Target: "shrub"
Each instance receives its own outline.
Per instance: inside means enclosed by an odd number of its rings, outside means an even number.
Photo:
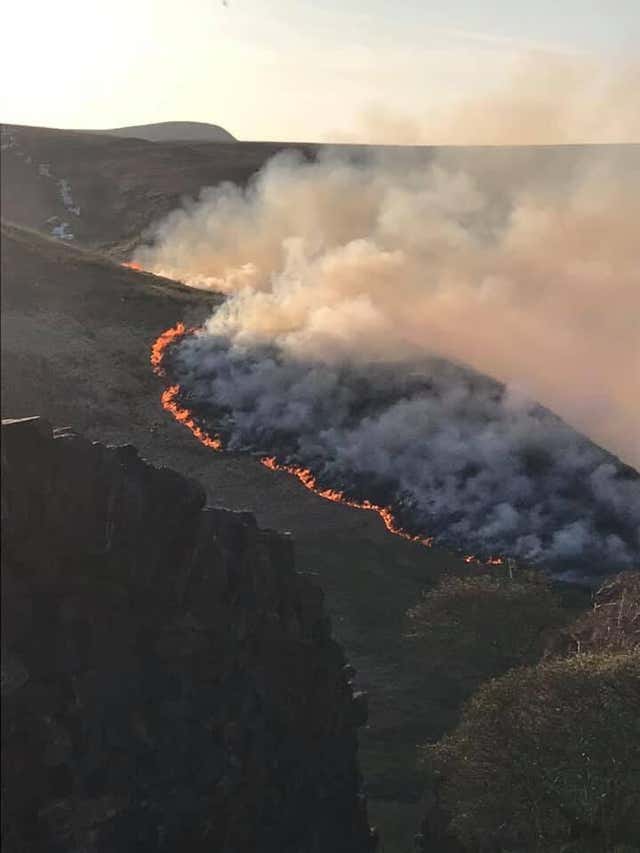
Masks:
[[[450,828],[468,850],[550,850],[611,851],[618,845],[637,843],[640,833],[640,652],[625,651],[613,653],[587,654],[544,662],[534,667],[515,670],[482,686],[466,707],[458,729],[435,746],[425,748],[427,757],[442,780],[440,798],[451,819]]]
[[[422,601],[407,614],[410,621],[409,637],[413,639],[426,657],[425,665],[443,670],[466,696],[480,683],[515,666],[536,662],[541,656],[550,633],[566,623],[566,617],[546,577],[539,572],[519,570],[512,578],[503,566],[488,572],[466,577],[445,577],[435,588],[424,594]]]
[[[593,608],[582,616],[559,636],[552,650],[554,654],[577,654],[585,652],[610,651],[640,651],[640,572],[629,571],[610,578],[595,594]]]

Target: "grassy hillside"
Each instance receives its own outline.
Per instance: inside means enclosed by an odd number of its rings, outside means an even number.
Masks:
[[[255,459],[237,454],[217,454],[203,447],[159,408],[160,384],[148,366],[148,349],[159,332],[178,321],[199,322],[211,309],[216,297],[147,275],[140,275],[96,256],[14,226],[4,226],[2,260],[2,380],[4,417],[19,417],[41,412],[58,425],[70,424],[95,439],[136,445],[151,462],[168,465],[201,481],[212,504],[253,511],[262,525],[292,532],[295,539],[298,569],[317,579],[325,593],[336,636],[359,673],[355,685],[370,692],[370,723],[362,732],[362,765],[370,796],[374,823],[400,822],[402,835],[409,840],[419,821],[420,784],[415,746],[438,735],[448,719],[447,699],[420,676],[405,637],[405,611],[417,601],[421,591],[448,569],[468,571],[460,558],[438,549],[426,549],[387,534],[379,517],[321,500],[285,474],[271,474]]]
[[[422,814],[423,779],[415,746],[437,738],[458,720],[459,696],[448,677],[405,637],[408,627],[405,613],[446,573],[467,575],[471,570],[460,557],[438,548],[426,549],[387,534],[379,517],[322,500],[284,473],[270,473],[253,458],[237,454],[217,454],[201,446],[159,407],[161,386],[148,367],[148,348],[160,332],[178,321],[201,323],[216,303],[218,297],[120,267],[104,257],[125,258],[149,223],[178,204],[182,196],[223,180],[245,182],[273,153],[291,146],[311,157],[319,147],[258,143],[170,144],[107,137],[99,134],[31,128],[3,128],[3,215],[14,223],[3,226],[2,279],[2,388],[4,417],[42,414],[57,425],[69,424],[93,438],[117,443],[132,442],[151,462],[168,465],[203,482],[211,504],[254,511],[261,525],[291,531],[295,539],[298,569],[316,578],[325,592],[336,635],[357,670],[356,688],[370,691],[370,722],[361,734],[361,761],[369,794],[372,821],[381,827],[384,853],[409,851]],[[595,153],[587,146],[546,149],[456,149],[437,153],[453,166],[465,164],[484,177],[498,172],[517,181],[521,169],[538,168],[542,179],[552,181]],[[51,240],[52,216],[73,225],[74,241]],[[402,158],[433,158],[433,149],[396,151]],[[640,147],[621,146],[616,156],[636,158]],[[61,192],[60,180],[69,181],[73,204]],[[578,610],[585,602],[578,594],[570,607]],[[349,148],[353,156],[363,156],[364,148]]]

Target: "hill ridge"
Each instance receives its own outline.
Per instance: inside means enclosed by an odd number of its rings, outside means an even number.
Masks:
[[[237,141],[233,135],[220,125],[205,122],[187,121],[166,121],[140,125],[126,126],[95,131],[91,131],[114,136],[139,138],[154,142],[167,142],[171,141],[182,142],[224,142]]]

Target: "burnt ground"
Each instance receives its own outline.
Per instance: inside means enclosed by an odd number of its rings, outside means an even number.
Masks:
[[[2,278],[2,401],[4,418],[41,414],[58,426],[70,425],[97,441],[134,444],[149,461],[197,478],[206,488],[210,504],[254,511],[260,524],[294,533],[298,569],[316,578],[324,590],[335,633],[358,672],[356,687],[370,691],[370,723],[361,733],[361,762],[370,800],[371,820],[382,828],[384,853],[410,849],[422,812],[419,802],[422,785],[416,762],[415,745],[437,736],[456,719],[445,686],[432,677],[403,638],[406,611],[442,572],[469,570],[457,556],[437,548],[427,549],[389,535],[376,515],[323,501],[286,474],[268,472],[254,457],[216,453],[201,446],[159,406],[161,383],[149,370],[148,350],[158,333],[180,320],[195,324],[209,314],[217,297],[161,279],[125,269],[103,257],[124,258],[149,223],[176,205],[182,195],[223,179],[244,181],[281,146],[256,142],[183,146],[31,128],[4,129],[14,140],[3,152],[3,217],[13,223],[3,225]],[[71,221],[76,239],[72,245],[56,241],[32,230],[48,231],[51,215]],[[59,193],[58,179],[68,180],[81,215],[69,214]],[[38,174],[39,163],[49,164],[53,179]],[[571,152],[561,151],[553,168],[560,168]],[[75,245],[101,250],[101,254],[79,249]]]

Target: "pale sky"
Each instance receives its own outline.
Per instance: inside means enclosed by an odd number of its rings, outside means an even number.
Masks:
[[[363,126],[361,117],[381,111],[409,117],[422,116],[442,105],[479,97],[505,80],[523,56],[540,69],[559,58],[609,70],[636,60],[640,41],[640,0],[449,0],[445,3],[414,0],[323,0],[152,0],[14,0],[3,4],[0,121],[69,128],[103,128],[168,120],[206,121],[221,124],[240,139],[325,140],[376,135],[370,123]]]

